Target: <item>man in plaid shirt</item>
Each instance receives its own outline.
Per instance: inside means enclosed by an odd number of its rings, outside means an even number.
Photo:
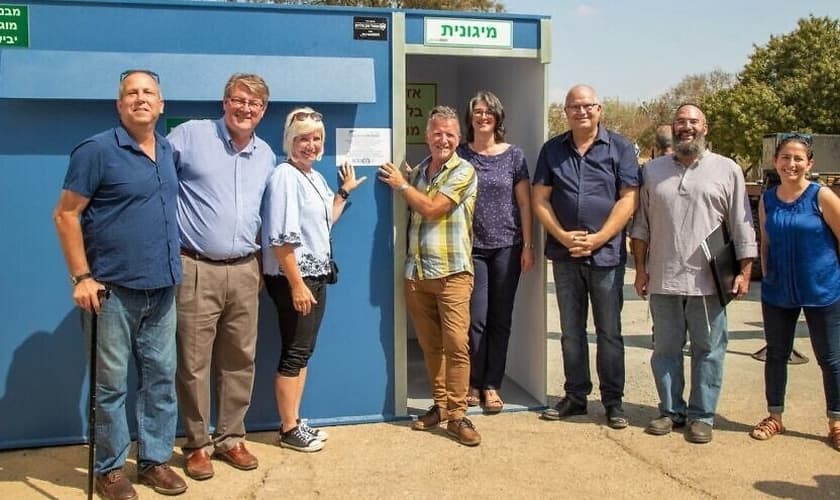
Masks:
[[[457,113],[449,107],[437,106],[430,113],[426,130],[426,141],[432,154],[412,170],[407,181],[393,164],[387,163],[379,168],[379,178],[402,195],[410,208],[408,251],[405,272],[406,304],[422,349],[434,399],[434,405],[412,425],[415,430],[431,430],[447,422],[447,433],[464,445],[473,446],[480,444],[482,438],[466,415],[470,365],[468,339],[470,298],[473,286],[472,247],[472,221],[477,190],[477,178],[471,165],[455,153],[461,136]]]

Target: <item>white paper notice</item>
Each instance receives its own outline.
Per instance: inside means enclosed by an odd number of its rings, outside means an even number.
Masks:
[[[391,162],[391,130],[387,128],[336,128],[336,161],[338,166],[346,161],[355,166],[378,166],[386,162]]]

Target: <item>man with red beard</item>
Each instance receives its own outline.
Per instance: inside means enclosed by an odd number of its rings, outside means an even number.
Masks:
[[[260,208],[268,178],[276,162],[275,154],[267,143],[254,134],[267,108],[269,92],[266,82],[255,74],[234,74],[224,87],[223,118],[215,120],[192,120],[178,126],[168,136],[173,147],[179,184],[178,219],[182,260],[185,278],[177,294],[178,322],[178,361],[176,385],[186,439],[183,448],[186,474],[196,480],[209,479],[215,473],[209,457],[214,456],[241,470],[255,469],[259,462],[244,446],[244,418],[250,404],[254,378],[258,312],[258,297],[261,280],[258,235],[261,223]],[[217,397],[218,411],[213,434],[209,435],[211,368]]]
[[[706,150],[705,138],[708,128],[704,112],[693,104],[684,104],[677,109],[673,123],[674,154],[655,158],[643,170],[644,181],[631,235],[636,268],[635,288],[640,297],[649,298],[656,334],[651,364],[660,400],[660,416],[649,423],[646,432],[653,435],[666,435],[673,429],[688,424],[686,439],[694,443],[706,443],[712,441],[712,429],[722,381],[724,358],[728,341],[726,312],[718,297],[713,275],[701,245],[714,230],[725,224],[734,243],[736,256],[740,263],[740,271],[730,288],[738,299],[747,294],[753,258],[758,254],[742,170],[734,161]],[[685,384],[682,349],[687,334],[691,345],[691,385],[688,404],[682,397]]]

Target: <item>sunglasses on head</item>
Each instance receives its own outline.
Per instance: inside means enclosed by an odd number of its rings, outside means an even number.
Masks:
[[[787,133],[780,134],[779,138],[779,142],[791,140],[801,142],[810,147],[812,144],[812,135],[803,133],[795,132]]]
[[[125,71],[120,74],[120,82],[121,82],[130,75],[136,73],[140,73],[145,74],[149,76],[155,80],[159,85],[160,79],[158,74],[152,71],[144,69],[130,69]]]
[[[314,111],[311,112],[307,111],[300,111],[293,114],[289,122],[290,125],[294,121],[303,121],[309,118],[315,121],[322,121],[323,116],[321,113]]]

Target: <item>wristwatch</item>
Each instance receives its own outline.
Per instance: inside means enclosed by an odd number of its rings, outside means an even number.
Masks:
[[[342,199],[347,200],[351,194],[343,188],[338,188],[337,193]]]
[[[70,280],[71,284],[75,287],[77,285],[82,281],[86,279],[92,278],[92,274],[89,272],[74,276],[70,276]]]

